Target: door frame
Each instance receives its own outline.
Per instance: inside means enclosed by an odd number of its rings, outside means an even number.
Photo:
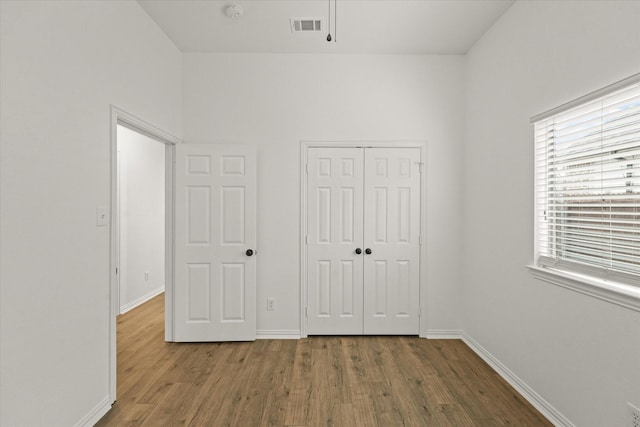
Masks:
[[[308,232],[307,215],[307,196],[308,176],[307,172],[308,152],[310,148],[419,148],[421,161],[420,224],[421,229],[419,291],[419,336],[426,339],[427,333],[426,308],[427,286],[427,262],[426,258],[428,238],[426,210],[427,190],[427,140],[398,140],[376,141],[365,140],[359,141],[307,141],[303,140],[300,144],[300,173],[301,177],[300,196],[300,324],[300,337],[305,339],[308,335],[307,330],[307,301],[308,289],[307,274],[308,270],[307,255],[307,236]]]
[[[110,404],[116,401],[117,345],[116,318],[119,313],[119,280],[117,271],[119,262],[118,256],[119,232],[117,224],[118,206],[117,133],[117,126],[120,125],[151,138],[165,145],[165,341],[173,341],[173,321],[172,312],[173,290],[173,234],[174,230],[173,217],[174,194],[173,185],[173,168],[175,145],[180,144],[180,139],[135,116],[116,106],[110,105],[110,194],[109,267],[109,380],[109,394]]]

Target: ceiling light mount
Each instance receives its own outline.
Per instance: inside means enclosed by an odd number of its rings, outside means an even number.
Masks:
[[[226,16],[230,18],[230,19],[237,20],[241,18],[244,14],[244,10],[240,5],[236,4],[230,4],[232,5],[227,5],[224,10]]]

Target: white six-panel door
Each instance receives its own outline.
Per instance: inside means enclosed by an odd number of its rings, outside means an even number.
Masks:
[[[420,223],[420,148],[366,148],[365,152],[364,221],[364,334],[391,334],[416,335],[419,331]]]
[[[330,148],[310,148],[308,162],[308,286],[307,325],[309,333],[326,335],[339,334],[362,334],[363,310],[363,256],[355,254],[358,247],[362,252],[363,214],[363,149],[351,148],[334,149]]]
[[[307,334],[419,334],[420,223],[420,148],[352,148],[310,147],[308,152],[307,207]]]
[[[256,331],[256,156],[254,147],[229,145],[183,144],[176,147],[175,170],[175,272],[173,313],[175,341],[240,341],[255,340]]]

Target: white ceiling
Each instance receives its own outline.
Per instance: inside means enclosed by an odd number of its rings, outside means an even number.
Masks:
[[[331,0],[332,16],[331,32],[338,41],[330,43],[326,41],[326,29],[319,33],[291,33],[289,21],[290,17],[321,18],[326,26],[328,11],[328,0],[255,0],[251,1],[187,0],[138,0],[139,3],[182,52],[321,53],[439,54],[465,54],[512,4],[514,0],[337,0],[337,31],[333,30],[333,0]],[[244,16],[238,20],[227,18],[223,10],[229,4],[239,4],[244,10]]]

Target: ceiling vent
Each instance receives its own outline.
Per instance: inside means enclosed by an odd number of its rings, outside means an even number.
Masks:
[[[303,32],[321,32],[321,18],[290,18],[290,24],[292,33]]]

